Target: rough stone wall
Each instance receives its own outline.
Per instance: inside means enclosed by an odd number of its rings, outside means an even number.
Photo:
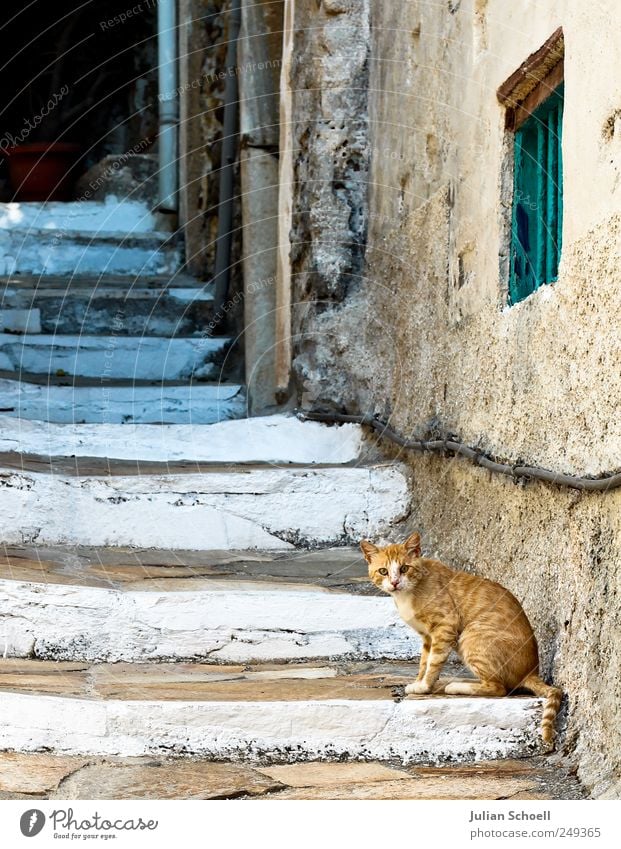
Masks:
[[[299,387],[309,381],[321,380],[321,360],[327,353],[322,344],[324,315],[333,313],[360,284],[363,273],[367,222],[368,158],[368,113],[369,0],[324,0],[320,3],[297,3],[296,31],[291,75],[293,92],[291,140],[295,158],[294,181],[295,200],[291,235],[292,287],[292,328],[295,350],[294,371]]]
[[[616,400],[620,391],[621,217],[618,213],[621,83],[615,71],[621,60],[621,48],[615,35],[621,23],[621,7],[604,1],[584,6],[572,0],[510,4],[495,0],[435,3],[376,0],[371,5],[368,159],[370,163],[367,253],[352,282],[326,299],[326,288],[339,280],[341,249],[334,250],[335,272],[318,274],[316,268],[330,268],[325,238],[337,195],[326,187],[323,137],[300,133],[299,178],[310,182],[297,196],[296,297],[298,301],[294,364],[305,403],[381,414],[403,433],[451,432],[495,455],[571,473],[600,474],[620,467],[621,427]],[[539,637],[543,668],[568,694],[564,748],[576,755],[581,779],[595,796],[621,795],[621,690],[618,646],[620,629],[621,494],[578,494],[539,484],[518,485],[476,469],[462,460],[410,456],[416,504],[410,525],[422,531],[427,551],[456,565],[502,581],[521,598]],[[508,147],[496,88],[561,25],[565,31],[564,242],[559,280],[512,308],[506,307],[507,216],[511,208]],[[313,84],[326,68],[308,63],[297,71],[300,84],[313,67]],[[346,41],[335,44],[331,57],[350,53]],[[325,20],[325,8],[314,16],[314,27]]]

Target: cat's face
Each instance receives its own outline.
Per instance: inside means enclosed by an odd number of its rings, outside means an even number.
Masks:
[[[360,547],[368,563],[369,577],[378,588],[390,594],[403,591],[412,591],[416,583],[418,572],[415,568],[413,563],[421,554],[419,533],[414,533],[401,544],[391,545],[380,548],[366,540],[361,542]]]

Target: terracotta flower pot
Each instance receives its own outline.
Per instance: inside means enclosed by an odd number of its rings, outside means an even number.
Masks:
[[[21,145],[6,151],[8,160],[10,181],[17,201],[63,201],[70,200],[73,185],[77,178],[77,172],[71,170],[78,160],[81,149],[79,145],[68,143],[34,143]]]

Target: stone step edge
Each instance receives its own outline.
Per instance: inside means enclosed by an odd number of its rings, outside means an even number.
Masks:
[[[221,362],[226,360],[234,340],[228,336],[172,336],[88,335],[22,334],[0,333],[0,366],[6,371],[26,372],[44,375],[61,373],[68,376],[107,380],[133,378],[156,381],[160,379],[206,379],[217,380],[221,373]]]
[[[161,289],[134,286],[126,288],[85,288],[73,289],[69,283],[67,289],[57,289],[41,287],[34,290],[21,290],[7,294],[0,294],[0,311],[6,318],[13,314],[38,311],[46,313],[50,310],[54,311],[54,317],[57,322],[62,322],[65,316],[58,310],[66,311],[78,306],[87,313],[118,312],[129,308],[154,317],[163,311],[179,313],[182,308],[186,311],[196,306],[207,309],[213,304],[215,297],[209,287],[201,288],[167,286]],[[16,330],[11,332],[17,335],[28,332]],[[112,326],[112,318],[110,331],[119,329]]]
[[[163,480],[161,464],[152,466],[158,474],[146,475],[147,463],[121,461],[111,464],[97,457],[92,466],[82,463],[76,475],[76,457],[50,469],[49,460],[27,464],[23,455],[17,455],[0,470],[0,536],[7,545],[36,542],[41,545],[65,544],[127,546],[168,549],[285,550],[333,547],[391,534],[410,512],[409,470],[405,466],[389,462],[323,467],[318,465],[296,468],[266,464],[259,466],[224,464],[209,475],[199,472],[200,464],[190,462],[182,475],[166,472]]]
[[[3,294],[3,302],[11,298],[20,299],[29,304],[34,304],[39,300],[62,298],[66,302],[88,299],[89,303],[93,301],[109,299],[114,300],[122,299],[129,302],[145,300],[150,302],[159,301],[161,306],[166,306],[168,300],[184,303],[210,302],[214,301],[214,295],[207,286],[202,288],[185,285],[167,285],[159,289],[154,287],[132,286],[123,290],[119,283],[113,288],[109,286],[76,288],[69,282],[65,289],[57,288],[47,288],[44,283],[31,290],[24,289],[12,294]],[[3,306],[3,310],[21,309],[25,306]]]
[[[245,419],[248,415],[246,394],[242,384],[225,382],[135,381],[111,380],[104,384],[82,379],[67,385],[37,381],[23,381],[0,378],[0,406],[3,418],[12,420],[14,424],[10,430],[16,437],[12,445],[4,446],[12,450],[21,450],[21,430],[31,424],[47,428],[61,427],[71,429],[72,438],[77,443],[74,448],[62,453],[79,454],[81,449],[78,428],[116,428],[151,427],[154,434],[156,428],[177,427],[192,427],[222,423],[231,419]],[[45,439],[36,453],[50,453],[50,447],[44,447]],[[106,450],[100,445],[100,456],[108,456]],[[179,460],[179,451],[173,451],[173,455]],[[118,451],[122,458],[129,453]]]
[[[198,380],[164,380],[120,378],[105,380],[68,375],[47,375],[35,372],[20,372],[0,369],[0,391],[18,389],[18,385],[26,389],[37,388],[47,391],[79,392],[83,390],[102,392],[102,387],[112,390],[125,389],[131,390],[144,389],[162,390],[163,395],[169,390],[181,389],[194,392],[212,392],[214,398],[227,398],[245,388],[243,384],[237,382]],[[49,424],[47,420],[24,419],[28,423],[38,423],[45,427]]]
[[[321,462],[293,462],[285,460],[254,460],[229,462],[225,460],[198,460],[192,457],[175,460],[146,460],[142,458],[121,459],[112,457],[83,454],[52,455],[46,454],[31,454],[19,451],[0,452],[0,475],[19,472],[40,476],[61,474],[70,478],[85,477],[92,479],[111,479],[126,478],[130,484],[135,479],[149,478],[154,476],[171,478],[204,475],[244,475],[269,471],[299,473],[315,473],[342,470],[366,472],[384,467],[391,468],[391,463],[362,463],[351,461],[343,463]],[[240,490],[237,494],[249,494]]]
[[[226,336],[183,335],[173,336],[157,336],[153,335],[143,336],[116,336],[112,333],[104,334],[91,333],[82,335],[77,333],[67,334],[45,333],[20,333],[0,332],[0,348],[7,345],[31,346],[35,348],[47,347],[61,351],[97,351],[108,352],[111,348],[111,339],[116,341],[116,345],[126,347],[134,344],[136,351],[142,349],[147,350],[151,343],[168,343],[169,347],[180,347],[190,343],[199,349],[217,350],[231,343],[233,338]]]
[[[398,760],[405,764],[423,763],[464,762],[530,756],[540,752],[541,699],[436,698],[409,699],[399,702],[386,700],[248,701],[142,701],[98,700],[1,691],[0,696],[0,749],[22,752],[49,750],[62,754],[79,754],[136,756],[153,754],[192,755],[217,759],[243,758],[254,760],[269,758],[289,763],[311,760]]]
[[[154,230],[150,231],[122,231],[106,230],[96,231],[55,228],[33,228],[0,229],[0,244],[29,239],[34,239],[45,244],[49,241],[58,241],[58,247],[68,244],[73,245],[99,246],[103,244],[113,244],[118,249],[132,248],[145,246],[150,247],[156,243],[165,247],[175,248],[183,243],[183,235],[179,233]]]
[[[168,464],[177,460],[206,462],[247,463],[319,464],[337,466],[359,461],[363,452],[363,431],[357,424],[331,429],[318,423],[303,422],[294,416],[278,415],[238,419],[210,424],[157,425],[113,424],[63,424],[22,420],[17,431],[14,417],[0,413],[0,455],[15,451],[25,458],[29,456],[64,457],[87,453],[91,457],[164,462]],[[197,401],[203,396],[222,402],[243,394],[240,384],[215,384],[211,393],[207,383],[191,387]],[[173,392],[162,388],[162,396]],[[66,394],[73,388],[65,387]]]
[[[149,588],[116,589],[26,581],[16,578],[0,580],[0,619],[3,629],[0,639],[5,657],[97,662],[124,662],[204,660],[210,663],[232,663],[332,659],[400,659],[416,661],[420,656],[421,639],[399,619],[392,600],[304,586],[294,589],[262,588],[258,581],[251,588],[237,589],[234,582],[217,579],[223,589],[157,590]]]
[[[169,288],[196,289],[200,290],[214,286],[212,281],[199,280],[180,271],[167,274],[150,273],[138,274],[133,278],[113,272],[89,273],[42,274],[30,273],[0,274],[0,296],[12,286],[17,291],[36,293],[40,287],[53,291],[72,293],[87,290],[100,290],[105,293],[108,289],[127,288],[128,282],[130,289],[135,286],[149,290],[155,293]]]

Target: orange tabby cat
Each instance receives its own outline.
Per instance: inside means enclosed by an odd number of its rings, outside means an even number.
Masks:
[[[368,563],[370,578],[379,588],[392,595],[401,617],[424,638],[417,681],[404,688],[407,694],[425,694],[442,691],[450,695],[503,696],[519,687],[546,698],[542,724],[542,737],[549,744],[555,737],[554,723],[562,697],[562,691],[546,684],[538,675],[538,648],[531,626],[519,602],[509,591],[493,581],[455,570],[436,560],[421,557],[420,534],[414,533],[402,543],[379,548],[368,541],[361,542],[361,548]],[[456,679],[441,687],[436,686],[441,669],[453,649],[479,680]]]

